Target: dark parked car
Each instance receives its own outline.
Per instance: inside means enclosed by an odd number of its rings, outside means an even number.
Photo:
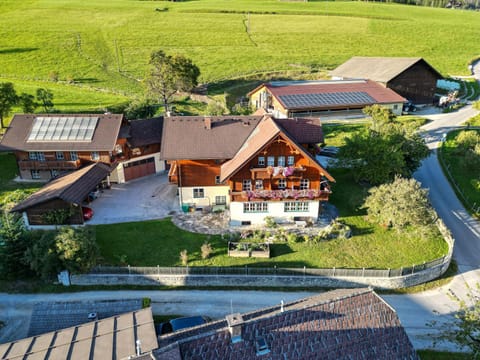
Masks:
[[[82,212],[84,221],[86,221],[90,220],[93,216],[94,213],[92,209],[88,207],[82,207]]]
[[[192,316],[190,317],[184,317],[173,319],[168,322],[164,322],[160,324],[156,325],[157,335],[162,335],[177,331],[188,328],[204,324],[210,320],[209,318],[202,316]]]
[[[326,146],[320,149],[320,153],[319,155],[323,156],[332,157],[336,157],[339,151],[339,148],[334,146]]]

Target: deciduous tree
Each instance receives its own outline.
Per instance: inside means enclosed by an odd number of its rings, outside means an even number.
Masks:
[[[9,82],[0,83],[0,125],[2,129],[5,127],[4,120],[9,114],[13,106],[17,103],[18,99],[13,83]]]
[[[35,102],[35,98],[33,95],[25,93],[21,93],[19,97],[18,98],[18,105],[23,109],[21,110],[25,113],[33,113],[39,104]]]
[[[54,105],[53,102],[53,94],[50,90],[42,88],[38,88],[36,92],[36,96],[38,101],[40,102],[44,109],[46,113],[49,113],[52,109]]]
[[[167,55],[161,49],[152,53],[149,62],[150,66],[150,70],[146,79],[146,83],[149,93],[156,98],[164,105],[165,112],[169,111],[169,104],[174,94],[180,91],[188,91],[197,85],[198,78],[200,74],[199,68],[189,59],[181,55]]]
[[[373,222],[398,229],[410,225],[426,225],[432,222],[435,218],[435,214],[430,204],[427,196],[428,191],[421,188],[421,185],[414,179],[408,179],[397,177],[392,183],[384,184],[369,190],[369,194],[364,203],[363,207],[367,209],[368,217]]]

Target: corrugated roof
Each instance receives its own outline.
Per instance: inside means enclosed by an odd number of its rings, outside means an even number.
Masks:
[[[374,81],[368,80],[337,80],[335,81],[325,81],[275,82],[263,84],[268,90],[282,105],[285,109],[292,110],[300,110],[304,109],[317,110],[325,110],[335,108],[342,108],[351,106],[360,107],[376,104],[399,103],[406,102],[406,99],[396,93],[392,90],[384,87]]]
[[[140,341],[142,354],[150,352],[158,347],[157,339],[154,327],[151,307],[140,310],[85,324],[0,345],[0,359],[35,359],[42,360],[61,359],[70,360],[101,359],[120,359],[135,358],[136,350],[136,341]]]
[[[218,327],[213,328],[207,324],[184,332],[183,339],[181,335],[160,337],[161,347],[153,353],[157,359],[188,359],[192,358],[206,360],[214,358],[236,358],[245,360],[262,358],[271,359],[315,359],[319,358],[332,359],[405,359],[414,360],[418,357],[403,328],[394,310],[370,289],[339,289],[287,304],[264,309],[242,315],[243,323],[240,324],[242,341],[233,343],[226,322],[218,322]],[[264,339],[269,352],[261,357],[257,353],[256,343],[259,336]],[[178,347],[181,358],[169,357],[174,349]]]
[[[262,116],[215,116],[209,117],[187,116],[180,117],[168,117],[164,119],[163,132],[161,147],[161,158],[168,160],[191,159],[231,159],[262,118]],[[211,123],[211,128],[206,127],[205,119],[210,119]]]
[[[384,83],[388,82],[412,66],[420,62],[424,62],[435,73],[441,78],[443,77],[421,57],[353,57],[344,63],[331,72],[332,76],[347,78],[362,78]]]
[[[21,211],[44,202],[55,199],[61,199],[65,201],[77,204],[81,204],[91,190],[92,191],[111,171],[110,167],[102,163],[94,163],[55,179],[49,182],[36,192],[31,195],[25,200],[15,206],[11,211],[16,212]]]
[[[0,150],[5,151],[19,150],[22,151],[109,151],[113,149],[116,143],[123,117],[124,116],[120,114],[24,114],[15,114],[0,143]],[[67,118],[73,119],[78,118],[87,118],[98,119],[91,139],[78,141],[71,140],[65,141],[55,141],[51,140],[47,141],[36,140],[32,138],[29,140],[36,118],[50,119],[56,118],[60,119]],[[72,127],[75,122],[68,122]]]

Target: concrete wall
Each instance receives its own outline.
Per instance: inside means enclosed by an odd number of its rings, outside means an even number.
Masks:
[[[251,224],[264,224],[265,217],[270,216],[278,223],[291,222],[294,217],[309,217],[316,221],[318,217],[319,209],[319,201],[308,201],[309,205],[309,211],[305,212],[284,212],[285,201],[272,201],[268,203],[268,212],[256,213],[243,213],[243,206],[244,202],[232,202],[230,205],[230,212],[231,220],[230,224],[233,226],[238,226],[242,224],[242,221],[251,221]],[[287,202],[294,202],[294,200],[292,199]]]

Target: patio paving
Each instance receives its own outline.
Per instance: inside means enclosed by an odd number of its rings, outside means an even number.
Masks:
[[[169,184],[167,173],[149,176],[122,184],[112,184],[111,189],[107,189],[102,191],[97,199],[87,205],[93,209],[94,215],[92,219],[86,223],[96,225],[99,224],[108,224],[135,221],[143,221],[164,218],[180,211],[179,203],[176,196],[177,188],[175,185]]]

